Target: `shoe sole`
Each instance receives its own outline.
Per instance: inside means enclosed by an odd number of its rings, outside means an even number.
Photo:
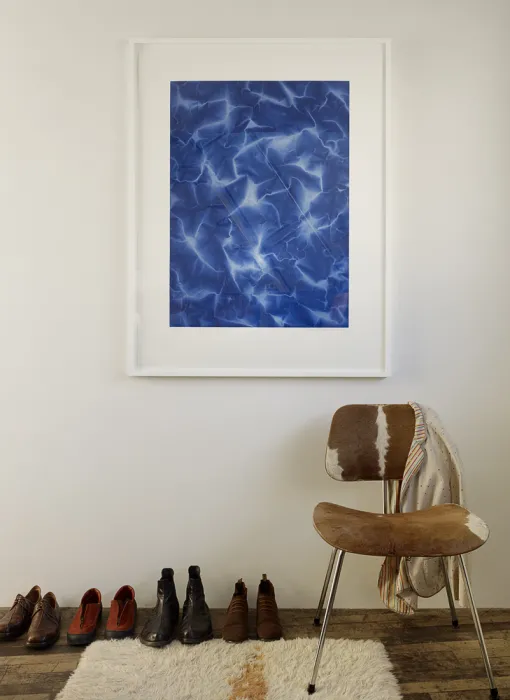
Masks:
[[[140,637],[140,642],[146,646],[154,648],[161,648],[170,644],[173,640],[173,638],[167,641],[146,641],[141,638]]]
[[[57,637],[53,640],[49,642],[47,641],[43,642],[31,643],[27,641],[25,644],[25,648],[36,650],[43,650],[48,648],[54,645],[58,641],[60,637],[60,632]]]
[[[131,628],[130,630],[124,631],[117,631],[105,630],[105,638],[108,640],[117,640],[136,636],[135,635],[135,628]]]
[[[279,637],[269,638],[264,638],[257,636],[258,641],[267,642],[265,643],[277,641],[283,639],[283,635]]]
[[[86,634],[67,634],[67,644],[71,646],[86,646],[90,644],[95,640],[96,636],[96,631]]]
[[[180,640],[182,644],[189,645],[195,645],[213,639],[214,635],[212,633],[207,636],[197,639],[187,639],[181,638]]]

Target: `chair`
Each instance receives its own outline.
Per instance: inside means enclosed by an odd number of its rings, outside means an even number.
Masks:
[[[333,547],[314,622],[318,627],[328,588],[329,594],[308,693],[314,694],[328,626],[346,553],[374,556],[419,557],[441,557],[446,589],[454,627],[458,626],[452,591],[448,576],[447,557],[458,557],[459,566],[465,585],[468,599],[490,686],[490,698],[499,698],[463,555],[482,546],[489,536],[489,530],[483,521],[462,507],[453,504],[441,505],[411,513],[388,513],[388,484],[392,479],[401,482],[415,430],[415,414],[411,405],[351,405],[340,408],[333,417],[326,454],[327,471],[333,478],[344,481],[383,480],[384,515],[356,510],[329,503],[319,503],[314,510],[313,519],[315,528],[321,537]]]

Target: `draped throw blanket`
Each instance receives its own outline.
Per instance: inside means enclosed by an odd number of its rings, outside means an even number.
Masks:
[[[425,509],[435,505],[450,503],[464,505],[460,457],[456,448],[445,432],[440,420],[433,410],[410,402],[415,414],[415,430],[408,456],[402,482],[389,482],[389,512],[409,512]],[[380,571],[378,584],[382,600],[387,607],[403,615],[415,614],[419,597],[432,597],[446,585],[440,558],[410,558],[386,557]],[[460,580],[457,559],[449,557],[449,574],[455,599],[461,606],[465,605],[465,593],[463,584]]]

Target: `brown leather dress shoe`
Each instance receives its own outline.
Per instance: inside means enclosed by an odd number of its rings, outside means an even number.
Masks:
[[[101,593],[98,589],[92,588],[83,595],[80,606],[77,611],[72,621],[67,633],[67,640],[69,645],[78,646],[84,646],[90,644],[95,638],[102,613]]]
[[[28,648],[39,649],[44,649],[50,647],[58,640],[60,633],[61,613],[55,595],[49,592],[39,601],[35,607],[28,633],[26,645]]]
[[[228,609],[222,635],[223,639],[228,642],[239,643],[248,639],[248,612],[247,589],[241,578],[235,585],[235,590]]]
[[[12,640],[17,638],[23,634],[29,628],[35,606],[41,600],[41,591],[39,586],[34,586],[25,597],[18,593],[13,604],[9,611],[0,618],[0,640]]]
[[[280,623],[273,584],[268,580],[266,575],[264,574],[259,585],[257,601],[256,629],[258,638],[263,641],[273,641],[282,638],[282,627]]]
[[[120,588],[111,604],[110,610],[105,633],[107,639],[120,639],[134,635],[136,618],[137,606],[135,598],[135,591],[131,586],[125,585]]]

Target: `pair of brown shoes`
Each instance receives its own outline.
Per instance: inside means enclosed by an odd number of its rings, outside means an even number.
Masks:
[[[280,623],[273,584],[264,573],[260,582],[257,596],[256,627],[257,637],[263,641],[273,641],[282,638],[282,627]],[[247,589],[243,581],[240,579],[235,585],[235,591],[228,609],[222,636],[225,641],[237,643],[247,640],[249,635],[248,612]]]
[[[26,646],[33,649],[44,649],[50,647],[58,640],[60,633],[61,613],[55,595],[50,592],[41,597],[41,590],[39,586],[34,586],[25,597],[18,593],[11,608],[0,620],[0,639],[11,640],[18,638],[28,630]]]
[[[95,639],[102,614],[102,597],[99,589],[91,588],[83,595],[80,606],[75,615],[68,630],[67,636],[68,644],[75,646],[84,646],[89,644]],[[120,639],[134,635],[137,609],[134,589],[126,584],[119,589],[111,603],[105,634],[107,639]]]

